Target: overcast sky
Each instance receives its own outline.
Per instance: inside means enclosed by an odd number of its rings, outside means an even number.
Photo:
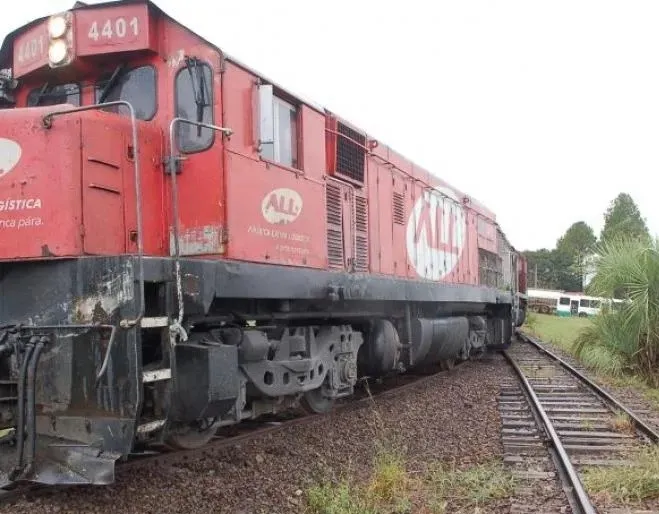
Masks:
[[[519,249],[553,248],[558,237],[575,221],[587,221],[599,236],[605,210],[619,191],[631,193],[653,233],[659,233],[658,183],[659,144],[659,1],[569,0],[538,1],[520,0],[407,0],[403,2],[338,0],[326,3],[303,0],[245,0],[213,3],[206,0],[161,0],[156,2],[164,11],[277,83],[334,111],[456,187],[473,196],[493,210],[512,244]],[[72,7],[74,0],[25,0],[19,9],[5,9],[0,20],[0,37],[32,19]]]

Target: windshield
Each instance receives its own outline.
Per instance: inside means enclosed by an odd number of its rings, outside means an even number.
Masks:
[[[27,99],[27,107],[55,105],[68,103],[76,106],[80,106],[80,88],[78,84],[73,83],[54,85],[50,85],[46,83],[42,86],[34,89],[29,92]]]
[[[98,82],[95,89],[95,103],[103,103],[121,100],[129,101],[135,110],[136,118],[143,120],[150,120],[156,113],[156,75],[154,67],[146,65],[125,72],[119,67],[109,76]],[[128,109],[124,106],[116,106],[106,109],[112,112],[128,115]]]

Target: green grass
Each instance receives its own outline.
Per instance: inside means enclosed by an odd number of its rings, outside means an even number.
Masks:
[[[590,318],[569,317],[560,317],[552,315],[530,313],[531,322],[523,327],[540,340],[551,343],[574,356],[572,346],[580,331],[593,324]]]
[[[373,463],[373,468],[369,481],[364,484],[357,483],[351,478],[344,478],[337,482],[327,481],[309,488],[306,495],[308,511],[313,514],[405,514],[411,512],[411,497],[414,490],[418,489],[417,483],[408,473],[403,457],[394,450],[377,450]]]
[[[629,456],[630,465],[620,467],[586,467],[583,472],[584,485],[589,494],[627,505],[633,505],[645,500],[659,499],[659,448],[652,446],[643,449]]]
[[[433,463],[426,474],[416,475],[408,471],[405,462],[399,454],[384,452],[376,456],[370,479],[365,484],[346,477],[338,482],[327,481],[309,488],[306,493],[307,511],[312,514],[404,514],[415,512],[442,514],[453,512],[485,512],[481,510],[493,502],[511,497],[516,491],[517,481],[509,471],[498,461],[489,462],[463,469],[444,463]]]
[[[469,509],[469,512],[480,512],[482,508],[493,501],[508,498],[514,494],[517,486],[517,481],[510,472],[506,470],[501,462],[493,461],[465,469],[461,469],[443,464],[438,464],[431,472],[428,481],[430,493],[430,507],[432,512],[439,514],[454,512],[458,509]]]

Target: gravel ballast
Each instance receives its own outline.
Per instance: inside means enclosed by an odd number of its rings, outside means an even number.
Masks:
[[[22,499],[9,505],[0,505],[0,513],[83,512],[216,512],[241,514],[264,513],[305,512],[305,495],[310,486],[330,476],[366,479],[372,469],[375,441],[384,433],[394,434],[402,446],[410,473],[418,476],[436,461],[455,461],[462,469],[497,458],[502,461],[501,424],[497,401],[500,385],[505,381],[514,380],[514,374],[501,355],[491,354],[476,362],[468,362],[393,396],[375,399],[375,405],[367,403],[361,409],[334,412],[313,424],[295,426],[220,450],[210,455],[191,462],[133,470],[130,474],[119,473],[113,486],[67,490],[32,500]],[[534,495],[524,495],[524,510],[534,511],[533,504],[546,507],[548,497],[554,506],[560,496],[560,485],[536,491]],[[482,512],[510,512],[511,500],[498,500],[485,508]]]

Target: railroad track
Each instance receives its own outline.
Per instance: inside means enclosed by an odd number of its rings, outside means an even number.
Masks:
[[[505,383],[500,394],[499,405],[503,423],[504,462],[529,486],[524,492],[531,495],[540,487],[546,487],[558,477],[573,513],[593,514],[598,512],[583,486],[580,475],[585,466],[629,466],[628,452],[650,445],[659,443],[659,434],[636,414],[586,377],[583,373],[543,347],[534,339],[524,334],[518,334],[522,344],[516,343],[504,354],[518,376],[518,381]],[[530,512],[521,504],[515,504],[512,512]]]
[[[212,441],[201,448],[189,450],[171,450],[165,447],[151,451],[130,456],[127,461],[117,463],[116,470],[117,477],[135,472],[153,466],[174,465],[219,453],[222,450],[237,444],[302,425],[313,424],[321,421],[328,415],[322,414],[298,413],[286,413],[279,417],[268,418],[264,421],[250,420],[238,424],[220,428]],[[332,414],[360,409],[373,400],[394,396],[426,382],[440,374],[450,372],[450,370],[439,369],[424,373],[409,373],[388,377],[368,383],[360,382],[353,396],[339,401],[331,413]],[[0,504],[7,504],[19,499],[40,497],[55,494],[62,491],[84,486],[55,486],[27,483],[22,483],[10,490],[0,490]]]

